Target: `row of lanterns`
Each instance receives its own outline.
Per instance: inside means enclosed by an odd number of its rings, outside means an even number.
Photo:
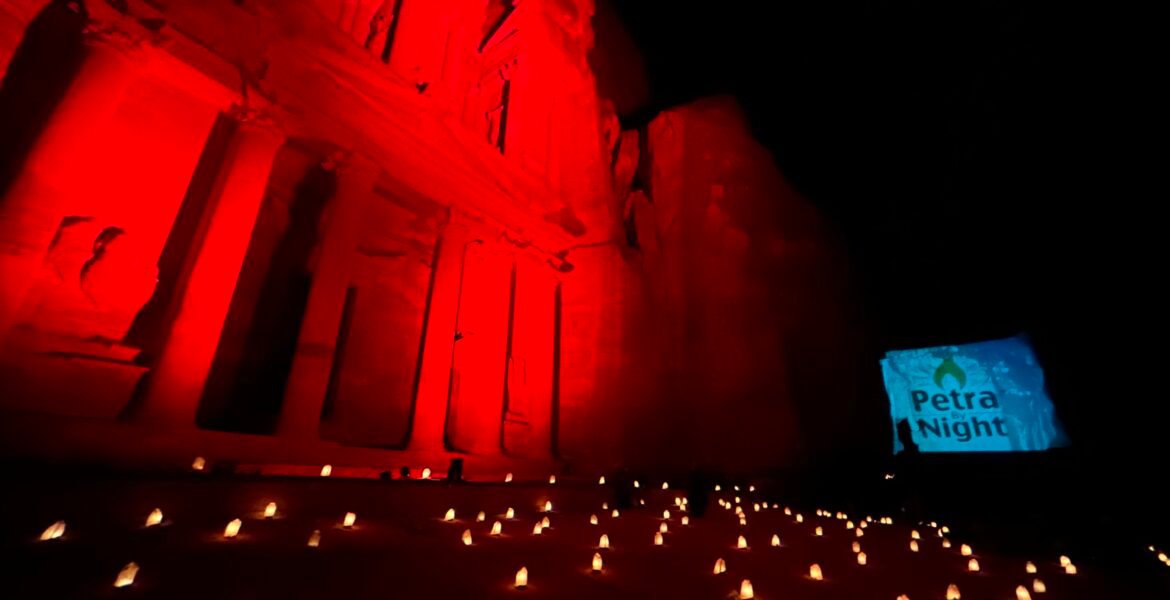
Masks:
[[[114,585],[119,588],[132,585],[140,568],[132,561],[118,573]],[[861,538],[864,534],[862,530],[872,518],[861,521],[857,527],[842,513],[831,514],[818,508],[817,515],[823,517],[835,516],[839,520],[846,520],[845,528],[855,530],[855,536]],[[40,535],[40,540],[54,540],[62,537],[66,529],[65,521],[56,521]],[[970,557],[967,568],[969,572],[980,572],[980,566],[969,544],[961,544],[960,551],[961,556]],[[669,531],[666,521],[671,518],[670,510],[664,510],[659,530],[654,534],[653,543],[657,546],[663,545],[663,535]],[[237,537],[243,524],[240,519],[232,519],[224,529],[223,537],[229,539]],[[740,586],[739,598],[743,600],[754,598],[754,589],[749,579],[743,579]],[[157,526],[163,522],[163,512],[156,507],[146,518],[145,527]],[[515,576],[515,587],[522,590],[528,586],[528,570],[522,566]],[[867,565],[867,555],[861,549],[859,542],[853,541],[852,548],[859,565]],[[1077,574],[1076,567],[1067,556],[1060,556],[1060,565],[1068,575]],[[534,526],[533,535],[539,535],[552,525],[547,514]],[[595,552],[591,562],[591,571],[599,574],[603,568],[603,560],[600,554]],[[816,581],[823,581],[821,566],[813,563],[809,569],[809,579]],[[356,513],[346,512],[342,520],[342,528],[351,529],[356,523]],[[944,548],[950,548],[950,542],[943,536],[950,531],[947,527],[938,528],[933,521],[930,526],[936,529]],[[264,519],[273,519],[277,514],[276,502],[268,502],[263,512]],[[958,585],[950,584],[946,593],[947,600],[961,600]],[[921,536],[917,530],[911,530],[910,551],[917,552]],[[738,495],[735,499],[735,510],[741,525],[747,525]],[[308,547],[319,547],[321,535],[319,530],[313,530],[308,542]],[[1030,600],[1030,592],[1022,585],[1016,588],[1016,600]],[[712,572],[717,575],[725,573],[727,568],[724,559],[718,558]],[[1032,581],[1032,591],[1038,593],[1047,592],[1043,581],[1037,578]],[[192,464],[193,470],[200,471],[205,468],[206,460],[198,456]],[[610,549],[609,536],[602,533],[598,545],[598,549]],[[461,536],[462,543],[469,546],[473,543],[470,529],[465,529]],[[502,524],[495,520],[489,534],[496,537],[502,533]],[[452,507],[444,514],[443,521],[452,523],[455,519],[455,511]],[[747,539],[740,534],[735,545],[739,549],[748,549]],[[323,478],[332,474],[332,465],[324,465],[320,473]],[[1025,566],[1026,573],[1036,574],[1036,566],[1029,560]],[[686,510],[686,500],[675,497],[674,502],[681,510]],[[1158,553],[1158,560],[1170,566],[1170,560],[1165,553]],[[773,547],[781,546],[779,536],[774,534],[770,540]],[[542,508],[545,513],[552,512],[552,501],[546,501]],[[476,517],[477,522],[484,522],[487,516],[481,510]],[[507,508],[506,519],[514,519],[514,508]],[[719,504],[730,510],[733,503],[720,499]],[[814,535],[823,537],[823,526],[816,526]],[[422,470],[422,479],[430,479],[430,468]],[[892,519],[883,516],[878,522],[882,524],[892,524]],[[690,519],[685,514],[679,519],[682,525],[688,525]],[[797,512],[794,521],[802,524],[803,516]],[[590,524],[599,524],[596,515],[591,515]],[[760,512],[760,503],[753,503],[753,511]],[[784,515],[793,516],[791,509],[784,507]],[[553,474],[549,479],[550,486],[557,482]],[[512,473],[507,473],[505,482],[512,481]],[[613,508],[612,517],[617,518],[620,512]],[[669,490],[669,483],[663,482],[662,489]],[[606,480],[602,476],[597,483],[604,485]],[[897,600],[909,600],[907,596],[901,595]],[[634,488],[640,487],[640,482],[634,481]],[[720,485],[715,485],[715,491],[720,491]],[[735,491],[739,492],[739,486],[734,486]]]

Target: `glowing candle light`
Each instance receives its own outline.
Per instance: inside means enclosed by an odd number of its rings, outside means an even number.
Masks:
[[[726,565],[724,559],[720,558],[715,561],[713,570],[713,574],[717,575],[726,572]]]
[[[960,554],[963,556],[972,556],[972,547],[967,544],[962,544],[960,548]]]
[[[944,538],[941,543],[942,547],[945,548],[949,548],[951,547],[951,543],[948,539]]]
[[[513,474],[510,472],[506,473],[506,474],[504,478],[504,482],[507,483],[512,482],[513,478]]]
[[[201,456],[197,456],[193,461],[191,468],[196,471],[203,471],[205,467],[206,463],[205,459]]]
[[[738,492],[739,490],[740,492],[740,488],[738,485],[734,485],[736,486],[733,486],[734,491]]]
[[[854,527],[854,525],[852,521],[847,521],[845,527],[847,529],[853,529]]]
[[[600,538],[598,547],[604,549],[610,549],[610,542],[607,534],[602,534]]]
[[[541,522],[537,522],[534,526],[533,531],[533,535],[541,535],[543,527]]]
[[[670,519],[670,514],[669,510],[664,510],[662,514],[663,514],[663,519]]]
[[[556,483],[556,476],[554,475],[550,475],[549,480],[549,484],[552,485]]]
[[[1016,587],[1016,596],[1017,600],[1031,600],[1031,596],[1027,588],[1022,585]]]
[[[659,532],[664,534],[668,532],[668,527],[667,523],[663,522],[664,523],[661,523],[659,528]]]
[[[734,502],[736,505],[740,504],[741,500],[739,496],[735,496],[734,498]]]
[[[602,510],[609,510],[608,504],[607,502],[603,502],[601,506]]]
[[[910,600],[908,596],[909,595],[902,594],[898,596],[896,600]]]
[[[1034,592],[1039,593],[1046,593],[1046,587],[1045,583],[1041,580],[1037,578],[1033,580],[1032,584],[1032,588]]]
[[[590,524],[593,525],[597,525],[598,523],[598,519],[595,513],[590,516]]]
[[[863,529],[859,528],[857,528],[854,530],[856,538],[857,537],[863,537],[864,533]]]
[[[968,563],[968,568],[967,566],[969,572],[980,572],[980,566],[976,558],[971,558]]]
[[[742,580],[739,595],[740,600],[746,600],[754,598],[754,591],[751,582],[747,579]]]
[[[789,507],[785,507],[783,511],[786,516],[792,516],[792,512],[790,508]]]
[[[753,511],[755,512],[759,512],[760,510],[760,504],[758,503],[754,503],[753,506]]]
[[[502,530],[502,525],[499,521],[495,521],[490,531],[490,535],[497,536],[501,534]]]
[[[237,536],[242,525],[242,521],[239,519],[234,519],[228,523],[224,530],[223,537],[228,538],[233,538]]]
[[[356,514],[352,512],[347,512],[343,519],[343,527],[347,528],[351,528],[355,524],[356,520]]]
[[[456,513],[454,508],[449,508],[446,512],[443,518],[443,521],[448,522],[454,521]]]
[[[937,523],[933,521],[929,523],[929,527],[933,528],[937,528]]]
[[[321,534],[319,530],[314,530],[311,534],[309,538],[307,543],[308,547],[317,548],[320,544]]]
[[[917,540],[921,539],[920,536],[919,532],[916,530],[912,530],[911,533],[911,538],[915,540]]]
[[[461,538],[464,545],[468,546],[472,545],[472,541],[473,542],[471,533],[469,528],[462,533]]]
[[[756,488],[755,487],[754,485],[753,485],[749,487],[749,492],[754,492]]]
[[[765,510],[769,508],[769,503],[765,502],[764,502],[762,504],[763,509],[765,509]]]
[[[1026,573],[1031,574],[1035,574],[1037,571],[1037,569],[1033,562],[1027,561],[1025,565],[1025,569]]]
[[[721,486],[717,484],[714,488],[714,491],[718,492],[721,491]]]
[[[603,476],[601,476],[598,481],[598,484],[601,485],[605,485],[606,481],[606,478]]]
[[[553,506],[551,502],[546,500],[543,507],[543,511],[546,512],[550,512],[553,510]]]
[[[145,522],[145,526],[148,527],[158,525],[162,522],[163,518],[163,514],[161,510],[156,507],[148,516]]]
[[[481,511],[479,513],[478,511],[476,518],[476,522],[483,522],[486,520],[486,516],[485,512]]]
[[[1158,560],[1163,563],[1167,562],[1168,558],[1166,554],[1162,552],[1159,552],[1157,556]]]
[[[1059,563],[1061,567],[1066,567],[1071,564],[1072,564],[1070,558],[1062,554],[1059,558]]]
[[[432,470],[428,467],[422,469],[421,475],[421,479],[427,480],[431,478]]]
[[[737,549],[748,549],[748,545],[745,536],[739,535],[737,541]]]
[[[861,551],[861,546],[859,542],[855,540],[852,544],[852,551],[853,553],[857,553]]]
[[[545,516],[541,521],[541,527],[544,528],[550,528],[551,526],[551,521],[550,523],[549,517]]]
[[[139,567],[135,562],[130,562],[119,571],[114,583],[114,587],[119,588],[123,588],[133,584],[139,569]]]
[[[274,502],[269,502],[266,506],[263,514],[265,519],[270,519],[275,517],[277,509],[277,504]]]
[[[639,499],[639,504],[642,506],[646,505],[645,504],[645,500],[643,499]]]
[[[528,583],[528,571],[526,567],[521,567],[517,572],[515,576],[515,587],[519,589],[523,589],[527,587]]]
[[[747,524],[746,518],[740,517],[739,522],[740,526],[746,526]]]
[[[857,555],[857,563],[863,566],[867,564],[867,556],[865,552],[859,552]]]
[[[949,534],[950,532],[949,527],[945,526],[942,526],[940,530],[942,534]]]
[[[1064,567],[1065,573],[1069,575],[1077,575],[1077,567],[1073,564],[1070,563]]]
[[[663,482],[661,490],[665,490],[669,489],[669,485],[667,482]]]
[[[781,545],[779,536],[777,534],[773,534],[771,538],[771,546],[775,547],[779,547]]]
[[[664,538],[661,532],[656,532],[654,535],[654,545],[659,546],[663,545]]]
[[[910,543],[910,551],[913,552],[917,552],[919,551],[919,547],[918,542],[917,540],[911,540]]]
[[[320,477],[327,477],[331,476],[332,471],[332,467],[329,463],[322,466],[320,473]]]
[[[599,573],[602,571],[603,563],[601,555],[599,553],[595,553],[593,556],[591,568],[593,573]]]
[[[795,518],[795,521],[798,523],[802,523],[803,521],[803,517],[802,515],[798,513]]]
[[[613,518],[618,518],[620,513],[618,509],[613,509],[611,516]]]
[[[817,526],[814,531],[814,535],[819,537],[824,535],[823,534],[823,529],[821,526]]]
[[[823,575],[820,565],[815,563],[810,566],[809,573],[809,577],[814,580],[819,581],[823,580]]]
[[[961,600],[960,590],[956,584],[950,584],[947,589],[946,596],[946,600]]]
[[[638,480],[635,480],[633,483],[635,489],[640,488],[640,484]]]
[[[681,524],[685,526],[690,524],[689,523],[689,516],[684,515],[681,519]]]

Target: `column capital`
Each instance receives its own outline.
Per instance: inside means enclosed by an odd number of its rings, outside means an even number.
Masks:
[[[84,28],[82,34],[86,47],[110,49],[117,51],[133,61],[145,63],[153,46],[145,36],[128,30],[114,23],[92,20]]]
[[[241,124],[245,124],[277,131],[281,130],[279,122],[276,117],[271,111],[261,108],[250,107],[236,103],[233,103],[225,112],[226,115],[234,119]]]

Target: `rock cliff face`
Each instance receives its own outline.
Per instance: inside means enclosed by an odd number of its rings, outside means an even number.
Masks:
[[[644,189],[634,191],[626,201],[624,237],[617,249],[581,250],[582,266],[609,271],[596,277],[598,294],[591,298],[566,284],[563,378],[584,377],[575,365],[590,353],[576,348],[601,348],[592,357],[594,431],[603,430],[604,415],[619,412],[630,415],[621,434],[622,455],[683,468],[693,465],[771,466],[792,463],[800,446],[821,431],[803,420],[834,402],[842,424],[851,399],[846,380],[852,380],[854,342],[846,329],[845,274],[832,237],[812,206],[788,185],[768,154],[754,139],[734,100],[716,97],[662,112],[648,125],[642,166]],[[566,410],[576,412],[589,402],[568,397]],[[602,332],[585,323],[600,323]]]

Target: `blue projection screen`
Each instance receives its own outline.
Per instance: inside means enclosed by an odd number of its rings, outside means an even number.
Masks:
[[[906,451],[908,443],[914,443],[920,452],[986,452],[1039,451],[1067,445],[1067,439],[1055,416],[1053,406],[1044,389],[1043,372],[1031,348],[1022,337],[968,344],[887,352],[881,363],[894,426],[894,453]]]

